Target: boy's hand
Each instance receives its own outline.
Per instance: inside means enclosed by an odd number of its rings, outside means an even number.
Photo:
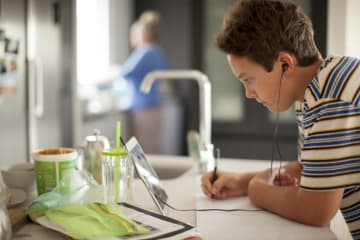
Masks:
[[[290,173],[286,172],[286,169],[282,168],[281,167],[280,172],[279,174],[278,169],[275,169],[275,176],[274,174],[273,184],[279,186],[298,186],[298,180],[294,175],[293,177]]]
[[[217,179],[212,186],[211,179],[214,172],[208,172],[203,175],[201,179],[201,184],[202,190],[208,197],[218,199],[224,199],[232,197],[238,197],[244,195],[245,192],[247,192],[247,189],[243,189],[245,185],[247,187],[248,182],[245,183],[245,181],[249,181],[241,177],[241,174],[237,173],[219,171]]]

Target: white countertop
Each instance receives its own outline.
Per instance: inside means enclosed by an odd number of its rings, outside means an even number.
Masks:
[[[197,226],[199,231],[205,239],[290,239],[314,239],[318,240],[325,239],[335,239],[348,240],[352,239],[348,231],[344,219],[339,211],[331,222],[331,226],[322,228],[305,225],[286,219],[266,211],[258,212],[234,212],[230,213],[218,212],[198,212],[197,214],[192,212],[177,212],[170,209],[168,212],[170,216]],[[159,170],[164,170],[167,163],[173,163],[173,165],[169,170],[179,164],[179,168],[184,168],[186,164],[192,164],[193,168],[175,179],[167,180],[162,181],[169,195],[169,203],[175,207],[182,209],[196,208],[196,195],[201,192],[200,188],[199,179],[201,175],[197,173],[195,164],[190,158],[186,157],[163,156],[157,155],[149,155],[149,159],[153,166],[164,166]],[[219,169],[223,170],[241,172],[261,170],[270,167],[270,161],[260,160],[230,159],[222,159],[219,163]],[[155,206],[151,207],[155,210]],[[219,233],[223,233],[220,237]]]
[[[334,218],[331,227],[313,227],[298,223],[278,216],[266,211],[252,212],[181,212],[172,210],[167,208],[165,213],[169,216],[196,226],[203,239],[209,240],[214,239],[305,239],[323,240],[336,239],[348,240],[348,234],[347,234],[342,215],[338,213]],[[149,155],[149,160],[155,168],[164,171],[179,170],[174,174],[181,174],[180,169],[186,169],[192,166],[192,168],[178,177],[161,181],[169,196],[168,203],[174,207],[182,209],[191,209],[196,207],[196,197],[200,192],[200,186],[199,184],[200,174],[197,173],[195,165],[191,159],[187,157],[156,155]],[[222,159],[219,163],[219,169],[223,170],[240,171],[247,171],[260,170],[269,167],[269,161],[233,159]],[[135,204],[139,206],[150,210],[157,211],[156,207],[147,193],[145,187],[138,180],[135,185]],[[42,236],[40,239],[64,239],[49,230],[40,231],[42,227],[32,224],[28,224],[17,234],[39,232]]]

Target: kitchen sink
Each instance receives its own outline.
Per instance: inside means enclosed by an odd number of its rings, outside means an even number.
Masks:
[[[156,155],[148,154],[148,159],[152,165],[154,169],[158,175],[160,179],[171,179],[176,178],[180,176],[192,168],[195,164],[195,162],[190,157],[182,156],[159,155]]]

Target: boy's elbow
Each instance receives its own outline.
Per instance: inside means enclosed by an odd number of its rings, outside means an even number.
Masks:
[[[313,205],[307,204],[309,205],[302,205],[301,208],[298,204],[299,207],[294,209],[289,213],[288,217],[291,219],[301,223],[317,227],[321,227],[328,226],[336,213],[337,209],[333,209],[326,206],[324,207],[317,205]]]
[[[278,214],[286,218],[305,224],[317,227],[321,227],[328,226],[335,215],[337,211],[337,207],[327,205],[322,202],[321,205],[315,204],[317,205],[310,204],[306,205],[300,204],[296,204],[297,207],[292,208],[285,205],[273,204],[272,203],[270,207],[268,203],[267,205],[265,200],[271,198],[271,196],[264,197],[264,193],[259,185],[261,185],[254,179],[250,181],[248,188],[248,196],[252,203],[258,207],[263,208]]]
[[[314,211],[314,212],[305,218],[302,222],[306,224],[318,227],[322,227],[327,226],[329,225],[334,215],[323,211]]]
[[[321,227],[328,226],[333,218],[336,214],[339,209],[339,206],[342,198],[343,190],[338,190],[340,191],[322,192],[323,193],[317,192],[302,192],[300,193],[305,194],[304,198],[299,199],[303,204],[299,214],[301,219],[302,215],[303,222],[310,225]]]

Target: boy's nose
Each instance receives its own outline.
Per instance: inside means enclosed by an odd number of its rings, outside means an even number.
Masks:
[[[245,93],[247,98],[252,99],[252,98],[256,98],[256,94],[255,91],[252,90],[248,88],[247,87]]]

